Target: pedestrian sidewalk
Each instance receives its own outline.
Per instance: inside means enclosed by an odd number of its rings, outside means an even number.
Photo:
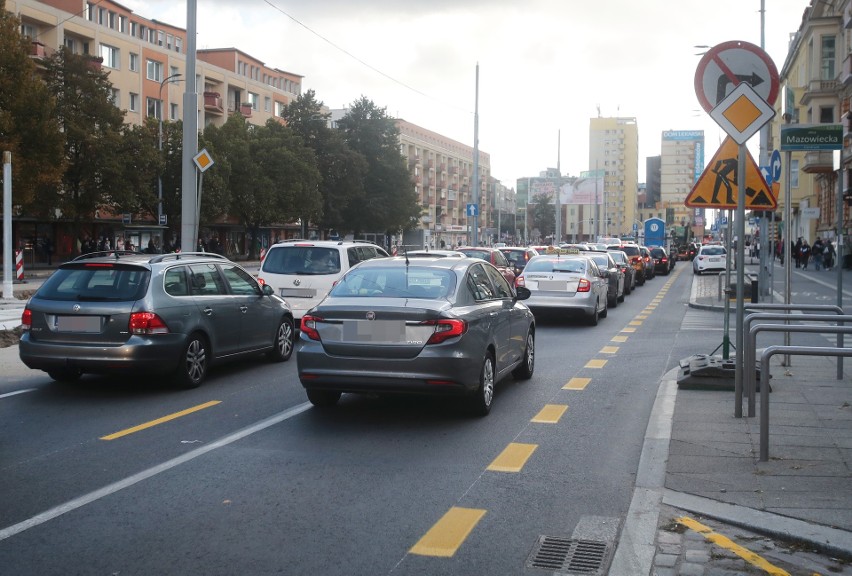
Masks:
[[[709,518],[781,540],[804,543],[825,554],[852,560],[852,362],[845,360],[843,378],[838,381],[836,357],[793,356],[788,367],[782,366],[782,355],[771,359],[771,387],[769,417],[769,461],[760,462],[760,402],[758,397],[756,417],[734,418],[734,392],[677,388],[677,368],[666,375],[660,393],[667,389],[673,400],[662,494],[663,509],[676,515],[685,512]],[[696,574],[713,565],[712,554],[707,554],[707,544],[701,536],[692,540],[663,527],[673,519],[663,513],[659,520],[652,574]],[[724,311],[724,295],[720,297],[718,275],[693,276],[689,307]],[[835,272],[807,271],[803,272],[833,283]],[[852,288],[852,271],[843,271],[844,293]],[[756,273],[759,268],[747,264],[746,271]],[[775,276],[785,272],[776,262]],[[744,403],[743,414],[749,413]]]

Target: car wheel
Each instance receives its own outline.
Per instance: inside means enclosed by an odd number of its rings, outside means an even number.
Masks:
[[[471,406],[473,411],[476,415],[483,416],[487,415],[490,411],[493,400],[495,382],[494,380],[495,376],[494,361],[491,354],[487,353],[483,361],[479,379],[479,386],[472,400]]]
[[[527,334],[526,344],[521,364],[518,365],[512,372],[513,377],[518,380],[523,380],[530,379],[533,375],[535,363],[535,337],[534,333],[531,329]]]
[[[181,355],[179,364],[175,374],[176,383],[183,388],[194,388],[199,387],[206,375],[209,364],[209,346],[205,338],[200,334],[192,334],[187,342]]]
[[[331,407],[337,404],[341,396],[339,391],[320,390],[312,389],[307,389],[306,392],[308,399],[313,405],[320,408],[327,407]]]
[[[627,294],[626,289],[622,292],[622,294],[617,298],[617,302],[624,302],[626,294]]]
[[[78,370],[66,369],[62,369],[60,370],[52,370],[47,372],[48,376],[54,380],[60,382],[74,382],[80,379],[82,372]]]
[[[592,326],[597,326],[599,322],[599,315],[598,311],[596,307],[592,314],[587,317],[587,323]]]
[[[295,332],[292,319],[288,317],[281,320],[275,334],[275,338],[273,343],[273,347],[268,354],[269,358],[273,361],[278,362],[288,361],[292,354],[294,347]]]

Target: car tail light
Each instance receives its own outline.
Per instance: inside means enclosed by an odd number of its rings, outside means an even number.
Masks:
[[[266,284],[265,280],[261,277],[258,276],[257,279],[258,282],[261,287],[265,285]]]
[[[304,315],[301,320],[300,331],[313,340],[319,341],[320,337],[317,328],[317,323],[323,320],[319,317],[308,315]]]
[[[515,283],[515,287],[525,287],[525,279],[523,275],[516,277]]]
[[[444,319],[440,320],[431,320],[422,322],[421,325],[433,325],[435,330],[426,343],[427,345],[432,344],[438,344],[450,338],[463,335],[467,330],[467,322],[462,320],[454,319]]]
[[[162,319],[157,314],[150,312],[137,312],[130,315],[129,324],[129,329],[131,334],[138,335],[165,334],[169,333],[169,329]]]
[[[29,330],[32,325],[32,311],[26,307],[22,314],[21,320],[22,330]]]
[[[580,279],[578,285],[577,292],[589,292],[591,289],[591,285],[590,281],[584,278]]]

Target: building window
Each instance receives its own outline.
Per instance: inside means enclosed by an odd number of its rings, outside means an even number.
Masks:
[[[66,48],[73,54],[78,54],[77,47],[77,43],[75,39],[70,37],[66,36],[63,43]]]
[[[254,111],[258,111],[258,107],[259,95],[251,92],[248,92],[248,97],[247,99],[251,106]]]
[[[179,70],[178,69],[176,66],[170,66],[170,73],[169,75],[173,77],[179,74]]]
[[[821,40],[821,80],[831,80],[835,79],[835,60],[836,56],[835,45],[835,36],[823,36]]]
[[[90,21],[94,21],[95,14],[95,10],[93,2],[87,2],[85,10],[84,18]]]
[[[31,40],[35,39],[37,36],[36,28],[32,25],[27,23],[21,23],[21,35],[25,38]]]
[[[174,37],[172,34],[171,34],[166,34],[166,48],[170,51],[173,45]]]
[[[120,54],[119,49],[114,47],[103,44],[99,47],[101,48],[100,55],[103,60],[103,65],[110,68],[116,69],[120,69],[120,59],[119,61]]]
[[[116,88],[110,88],[110,100],[116,107],[120,107],[120,90]]]
[[[267,112],[267,113],[271,111],[271,98],[269,97],[265,97],[264,100],[264,111]]]
[[[157,31],[156,45],[163,46],[165,42],[164,43],[165,37],[165,33],[162,31]]]
[[[131,22],[130,25],[130,35],[134,37],[138,37],[138,24],[135,22]]]
[[[175,40],[175,51],[179,53],[182,52],[182,38],[176,37]]]
[[[163,64],[159,62],[151,60],[147,60],[147,79],[159,82],[163,80]]]
[[[135,72],[139,72],[139,55],[131,52],[129,55],[129,70]]]
[[[108,27],[111,29],[116,29],[117,27],[117,16],[118,16],[115,12],[109,11],[108,14]]]
[[[118,20],[119,24],[119,26],[118,30],[122,33],[127,33],[127,17],[122,15],[120,15]]]
[[[128,109],[134,112],[138,111],[139,103],[139,95],[131,92],[129,95],[129,105]]]
[[[790,184],[791,188],[799,188],[799,160],[795,159],[792,159],[790,169]]]
[[[108,12],[106,8],[99,8],[98,15],[98,24],[102,25],[106,25],[108,16]]]
[[[161,113],[162,111],[162,101],[154,98],[147,98],[147,117],[159,119],[162,119]]]
[[[834,123],[834,107],[829,106],[827,107],[820,107],[820,118],[819,123]]]
[[[178,119],[178,105],[175,103],[171,103],[170,106],[169,119],[173,121]]]

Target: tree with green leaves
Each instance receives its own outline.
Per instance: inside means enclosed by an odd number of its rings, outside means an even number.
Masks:
[[[551,203],[551,196],[547,194],[538,194],[533,197],[531,211],[532,223],[534,228],[538,229],[542,239],[552,235],[555,228],[555,205]]]
[[[377,107],[373,102],[362,96],[360,100],[354,102],[346,115],[338,121],[345,143],[353,150],[360,153],[365,158],[368,168],[363,180],[364,196],[363,203],[349,206],[342,215],[347,228],[357,233],[365,231],[394,233],[412,228],[422,214],[422,208],[415,193],[415,189],[408,168],[399,148],[399,130],[394,120],[387,115],[386,109]]]
[[[99,61],[87,55],[78,55],[63,47],[54,55],[45,60],[47,90],[57,99],[57,117],[64,139],[65,168],[62,174],[62,185],[55,204],[73,224],[75,234],[79,235],[82,222],[92,217],[97,209],[105,207],[114,210],[132,201],[127,195],[134,193],[120,181],[125,175],[123,164],[128,160],[122,156],[122,134],[124,113],[113,104],[111,92],[112,86]]]
[[[23,215],[45,218],[55,218],[56,198],[65,164],[62,145],[63,140],[56,117],[56,101],[38,76],[36,66],[28,55],[33,43],[20,35],[20,20],[5,9],[5,0],[0,0],[0,153],[10,151],[12,159],[13,204]]]
[[[302,137],[304,144],[313,150],[320,176],[319,190],[322,201],[321,213],[312,219],[321,229],[348,232],[344,215],[352,206],[364,206],[365,198],[364,181],[367,169],[366,159],[360,154],[347,146],[340,131],[328,128],[328,114],[323,112],[323,103],[316,100],[314,90],[309,90],[293,101],[283,110],[282,117],[288,126]]]

